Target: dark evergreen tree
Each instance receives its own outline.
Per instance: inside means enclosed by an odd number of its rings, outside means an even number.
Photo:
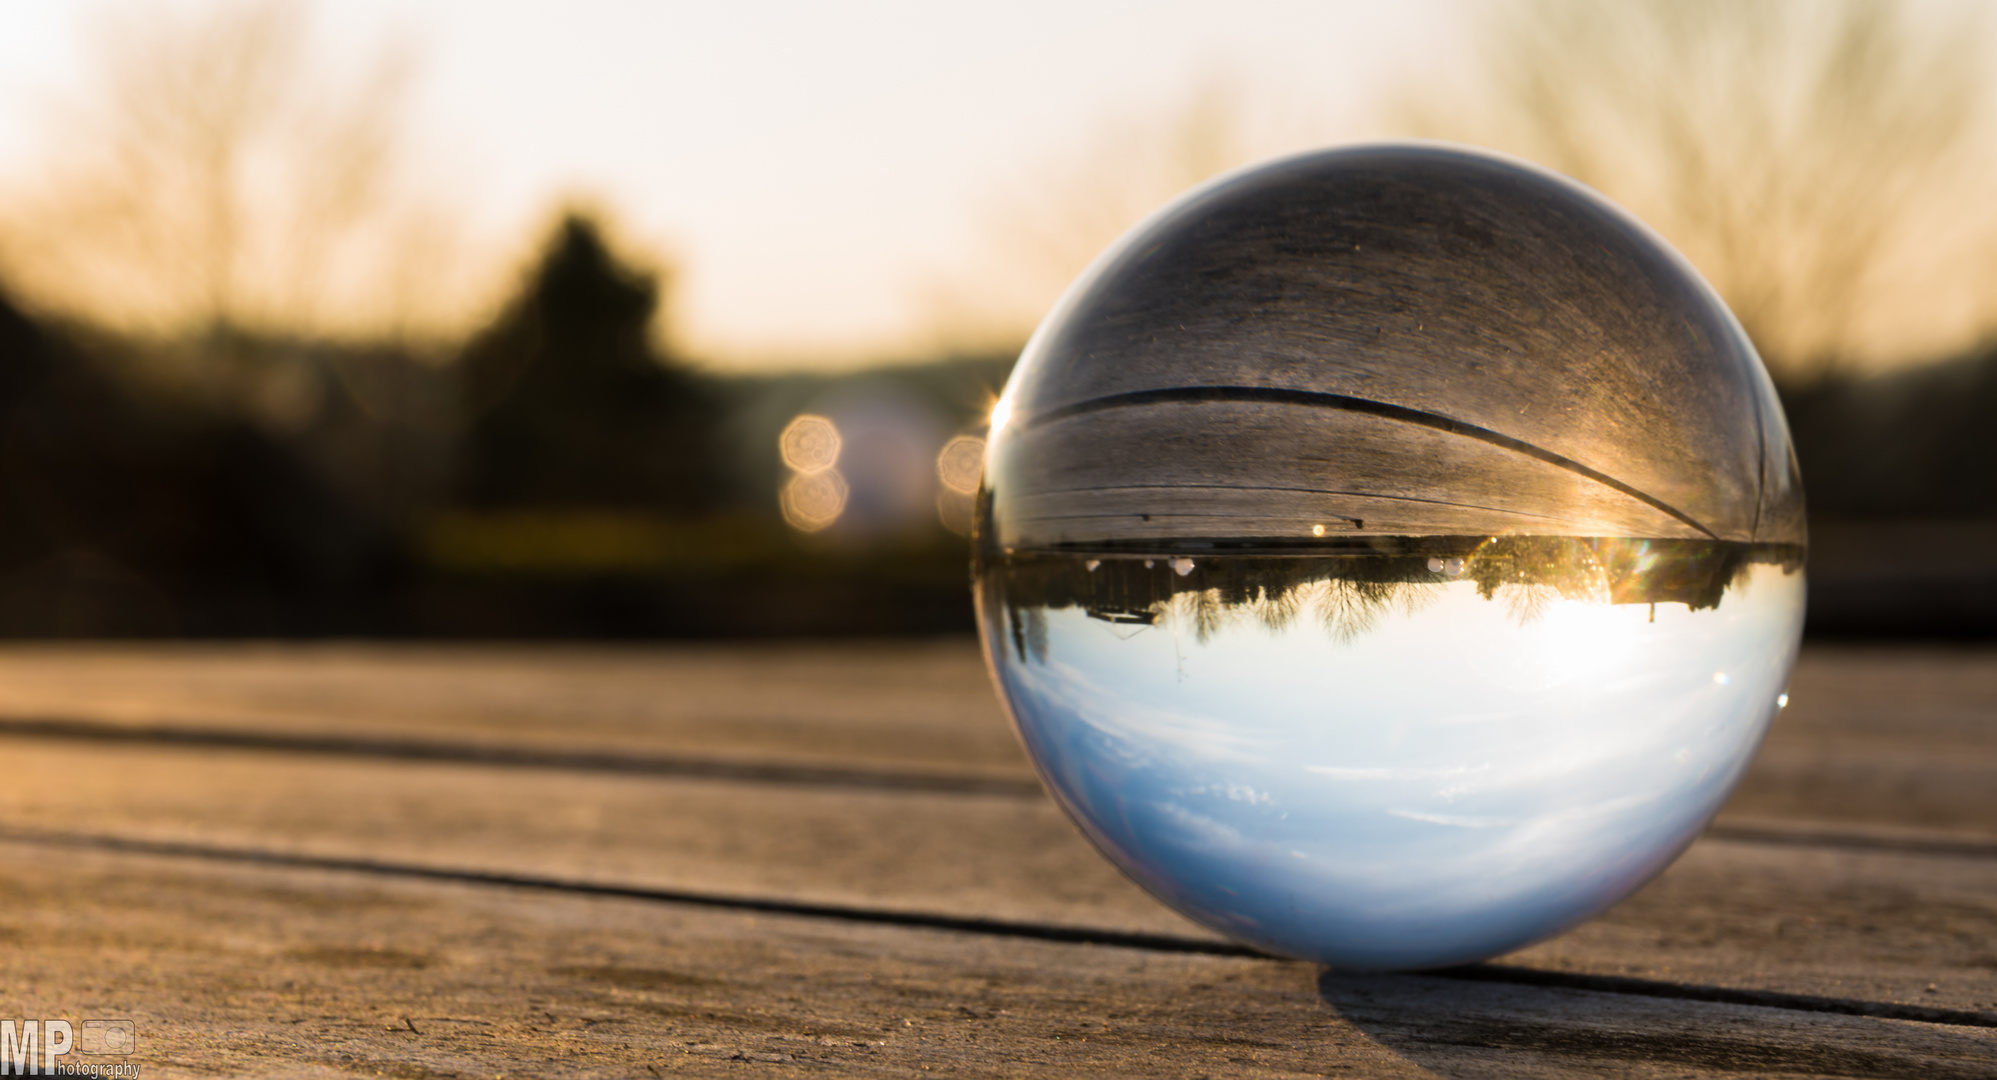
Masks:
[[[1826,380],[1783,394],[1812,513],[1828,517],[1990,518],[1997,515],[1997,371],[1997,349],[1988,349],[1952,360],[1874,376]]]
[[[354,612],[381,588],[394,550],[387,530],[341,498],[295,450],[240,416],[173,397],[133,381],[117,350],[141,347],[96,335],[52,332],[36,326],[0,296],[0,522],[0,635],[256,634],[341,632],[367,623]]]
[[[467,348],[462,367],[473,415],[467,441],[462,493],[466,503],[482,507],[602,507],[688,513],[710,506],[715,494],[713,410],[706,389],[692,373],[667,365],[652,344],[650,330],[660,302],[657,278],[620,263],[608,248],[595,222],[573,214],[563,221],[519,297]]]

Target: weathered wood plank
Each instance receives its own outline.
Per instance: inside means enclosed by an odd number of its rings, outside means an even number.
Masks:
[[[162,1033],[150,1072],[635,1073],[671,1068],[1052,1074],[1087,1068],[1136,1074],[1593,1075],[1829,1074],[1979,1076],[1997,1072],[1991,1030],[1448,979],[1323,977],[1295,964],[1157,953],[469,886],[104,853],[61,844],[0,845],[0,993],[17,1016],[123,1009]],[[0,827],[199,843],[244,853],[277,851],[863,907],[1201,937],[1117,876],[1039,796],[676,778],[331,754],[1,736]],[[937,774],[1027,776],[967,642],[921,645],[631,650],[103,647],[0,649],[0,715],[286,734],[350,733],[496,746],[695,756]],[[1532,968],[1975,1012],[1997,1013],[1997,859],[1706,841],[1647,889],[1603,918],[1504,961]],[[1997,835],[1997,651],[1810,649],[1787,711],[1729,814],[1797,827]]]
[[[1046,943],[782,917],[737,915],[649,903],[0,845],[6,948],[0,950],[0,986],[17,1015],[132,1018],[144,1075],[621,1076],[871,1074],[1234,1076],[1738,1076],[1744,1074],[1973,1078],[1997,1068],[1997,1032],[1985,1029],[1412,976],[1336,977],[1297,964]]]
[[[16,827],[571,879],[735,896],[1208,937],[1119,877],[1044,800],[627,777],[447,764],[373,763],[269,753],[88,746],[15,739],[7,747],[17,780],[0,795],[0,820]],[[1954,858],[1708,841],[1641,894],[1595,924],[1519,955],[1517,962],[1556,968],[1997,1011],[1997,858]]]
[[[1707,841],[1699,843],[1659,878],[1601,918],[1517,954],[1505,961],[1549,969],[1631,975],[1719,986],[1753,987],[1997,1013],[1997,859],[1942,858]]]
[[[1004,719],[973,643],[955,639],[931,643],[630,647],[533,646],[15,645],[0,647],[0,718],[76,718],[135,726],[167,725],[300,734],[349,734],[465,740],[476,744],[715,755],[745,760],[834,761],[1030,773]]]
[[[1727,811],[1736,816],[1802,818],[1815,821],[1893,824],[1979,832],[1997,837],[1997,651],[1989,648],[1813,646],[1805,649],[1792,682],[1792,705],[1778,719],[1764,748]]]
[[[668,754],[733,761],[855,766],[1028,779],[1031,774],[1005,724],[972,643],[960,640],[924,643],[642,647],[610,649],[556,647],[13,645],[0,649],[0,725],[11,717],[299,735],[371,736],[582,753]],[[1997,649],[1936,647],[1868,648],[1813,646],[1805,649],[1792,685],[1792,700],[1727,813],[1732,816],[1940,828],[1997,836]]]
[[[1,740],[15,781],[0,789],[0,822],[22,827],[401,860],[479,869],[568,875],[657,887],[1034,920],[1076,920],[1133,931],[1195,932],[1115,873],[1043,797],[967,796],[677,780],[423,763],[384,763],[263,753],[79,745],[49,740]]]

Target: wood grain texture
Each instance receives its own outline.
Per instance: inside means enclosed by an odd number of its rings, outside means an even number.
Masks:
[[[116,725],[302,736],[337,734],[531,750],[676,755],[707,760],[863,767],[1031,780],[1031,773],[994,697],[973,643],[944,640],[924,643],[627,648],[372,646],[8,646],[0,649],[0,735],[9,720],[64,719]],[[1732,817],[1946,829],[1997,838],[1997,650],[1987,648],[1813,646],[1805,649],[1792,682],[1792,699],[1725,815]]]
[[[1213,939],[1121,878],[1045,800],[913,793],[861,793],[785,785],[597,776],[451,765],[385,765],[271,754],[88,748],[19,742],[9,748],[20,780],[0,796],[0,820],[29,829],[630,885],[656,889]],[[1538,966],[1980,1010],[1997,1008],[1997,858],[1954,858],[1708,841],[1609,916],[1517,957]]]
[[[132,1018],[145,1075],[399,1076],[903,1075],[1362,1076],[1810,1076],[1985,1077],[1997,1059],[1997,1033],[1981,1029],[1415,976],[1336,977],[1299,964],[1042,943],[522,892],[2,846],[9,946],[0,956],[10,1006],[24,1014]]]
[[[928,643],[641,647],[259,646],[8,646],[0,649],[0,718],[70,717],[133,726],[171,725],[296,734],[337,733],[461,740],[481,745],[716,755],[740,760],[827,761],[1030,773],[990,688],[981,658],[966,639]]]
[[[1749,774],[1725,812],[1735,817],[1778,818],[1819,822],[1905,826],[1952,830],[1997,839],[1997,651],[1989,648],[1812,646],[1805,649],[1791,684],[1791,706],[1780,715]]]
[[[300,738],[342,732],[486,745],[715,757],[960,776],[1028,776],[967,642],[905,645],[574,650],[46,646],[0,650],[0,833],[43,842],[0,842],[0,1011],[17,1016],[129,1016],[139,1024],[144,1075],[662,1075],[665,1071],[1025,1075],[1705,1076],[1740,1075],[1989,1076],[1996,1067],[1997,1009],[1997,856],[1893,850],[1892,837],[1997,838],[1997,653],[1975,650],[1810,649],[1785,714],[1728,814],[1832,842],[1701,842],[1659,879],[1599,920],[1503,959],[1493,981],[1441,976],[1343,976],[1285,962],[1047,941],[1049,927],[1215,941],[1126,883],[1031,789],[890,789],[790,774],[734,780],[319,751],[5,735],[8,716],[134,729],[208,727]],[[848,908],[874,919],[810,918],[579,892],[590,884]],[[1735,992],[1831,1002],[1857,1016],[1700,999]],[[425,870],[509,874],[549,882],[535,889],[422,880]],[[364,873],[252,863],[269,854],[350,859]],[[990,921],[978,932],[893,924],[899,913]],[[1599,992],[1599,978],[1640,979],[1641,994]],[[1889,1018],[1907,1013],[1984,1019],[1966,1025]],[[144,843],[195,845],[170,858],[143,852]],[[112,853],[90,838],[137,842]]]
[[[1019,463],[1005,476],[1014,484],[997,540],[1003,547],[1196,538],[1290,538],[1307,543],[1315,528],[1392,536],[1545,533],[1582,536],[1703,538],[1704,532],[1607,485],[1537,459],[1471,439],[1379,417],[1290,404],[1173,402],[1058,420],[1014,436]]]
[[[1683,512],[1719,539],[1793,543],[1802,540],[1802,491],[1788,468],[1774,394],[1744,335],[1708,288],[1621,212],[1582,189],[1542,173],[1442,148],[1372,147],[1296,156],[1206,187],[1153,218],[1100,260],[1054,311],[1022,355],[1007,393],[1018,424],[1126,395],[1187,388],[1271,389],[1328,394],[1445,417],[1526,443],[1599,471]],[[1141,487],[1150,469],[1108,466],[1118,439],[1109,430],[1079,464],[1104,463],[1088,488]],[[1002,531],[1012,490],[1010,432],[994,432],[991,482]],[[1414,482],[1431,474],[1429,462],[1416,458],[1394,471]],[[1303,440],[1284,448],[1282,459],[1315,447]]]

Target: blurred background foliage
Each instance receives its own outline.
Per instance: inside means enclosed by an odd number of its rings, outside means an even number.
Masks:
[[[583,202],[557,210],[509,281],[504,260],[471,251],[448,211],[411,179],[401,103],[412,60],[389,48],[355,71],[321,66],[301,7],[263,2],[109,25],[99,42],[100,95],[60,106],[67,133],[0,213],[0,635],[672,636],[962,632],[970,627],[964,538],[969,504],[945,447],[978,431],[1034,318],[1088,259],[1135,221],[1192,184],[1270,153],[1318,142],[1306,110],[1269,105],[1226,78],[1205,79],[1153,114],[1106,118],[1102,136],[992,200],[985,245],[930,282],[933,347],[835,371],[731,372],[675,345],[672,265],[627,243],[611,210]],[[1382,130],[1492,145],[1575,176],[1632,209],[1684,251],[1734,306],[1782,386],[1811,497],[1814,634],[1997,634],[1997,205],[1982,194],[1996,145],[1976,8],[1885,3],[1523,0],[1476,9],[1478,52],[1459,70],[1410,82],[1390,103]],[[801,416],[837,445],[809,461],[784,449]]]
[[[654,345],[660,277],[617,256],[589,216],[564,215],[516,293],[491,323],[441,359],[433,348],[248,332],[220,322],[189,338],[133,337],[86,324],[34,321],[0,298],[0,507],[12,524],[0,534],[0,633],[19,635],[679,635],[951,631],[967,626],[966,552],[960,519],[940,510],[936,456],[949,436],[978,426],[1009,369],[1010,357],[957,357],[860,373],[720,376],[698,371]],[[781,516],[778,434],[799,413],[828,416],[840,425],[847,494],[825,527],[804,532]]]

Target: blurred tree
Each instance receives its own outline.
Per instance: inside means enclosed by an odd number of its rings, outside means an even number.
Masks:
[[[1080,157],[1040,178],[1004,212],[996,235],[1003,251],[1056,295],[1109,244],[1148,214],[1200,183],[1252,159],[1245,100],[1237,86],[1210,80],[1160,116],[1105,124]]]
[[[47,334],[0,296],[0,510],[9,526],[0,532],[0,635],[254,634],[348,632],[393,571],[393,541],[385,527],[332,490],[296,452],[245,419],[180,396],[147,392],[117,368],[117,342],[78,343],[74,335]]]
[[[197,8],[145,8],[97,24],[85,93],[56,108],[31,179],[13,179],[0,218],[0,257],[13,283],[41,306],[108,325],[158,332],[363,333],[446,330],[471,299],[472,279],[457,271],[455,232],[436,208],[415,198],[405,165],[404,98],[412,67],[405,55],[386,49],[349,78],[315,61],[306,5],[275,0],[233,0]]]
[[[706,389],[691,373],[667,365],[651,344],[660,291],[657,278],[618,262],[592,219],[573,213],[561,222],[518,298],[466,349],[461,369],[474,414],[465,447],[464,498],[476,506],[616,507],[690,513],[708,507],[715,497],[714,410]]]
[[[1997,429],[1990,421],[1997,413],[1997,350],[1985,350],[1940,363],[1863,377],[1829,380],[1787,392],[1784,403],[1808,484],[1812,512],[1827,517],[1864,518],[1920,517],[1997,519]]]
[[[1973,11],[1860,0],[1628,0],[1518,0],[1489,10],[1480,64],[1469,86],[1426,81],[1406,102],[1407,119],[1418,134],[1496,145],[1573,176],[1624,204],[1672,240],[1723,294],[1779,377],[1801,383],[1859,364],[1898,361],[1960,349],[1997,326],[1997,308],[1990,300],[1996,218],[1982,190],[1987,169],[1982,40]]]

